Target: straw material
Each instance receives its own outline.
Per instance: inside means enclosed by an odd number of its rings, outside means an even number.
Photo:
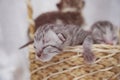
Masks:
[[[42,62],[35,60],[35,56],[34,51],[32,48],[32,44],[30,47],[30,64],[31,76],[31,80],[119,80],[120,78],[120,47],[118,46],[114,46],[106,45],[100,44],[102,45],[93,45],[93,47],[92,49],[97,58],[97,60],[92,64],[87,64],[84,62],[82,54],[83,50],[82,46],[71,47],[64,50],[66,51],[68,51],[64,53],[62,53],[54,57],[51,61],[47,62]]]
[[[30,0],[26,0],[27,2],[28,15],[29,28],[28,32],[29,34],[28,35],[30,39],[33,39],[34,35],[35,29],[34,30],[35,24],[33,18],[33,12],[31,2]]]

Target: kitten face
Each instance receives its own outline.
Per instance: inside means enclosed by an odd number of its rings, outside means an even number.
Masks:
[[[59,47],[62,45],[63,41],[64,40],[62,35],[58,34],[58,35],[53,31],[50,29],[48,31],[44,32],[45,31],[42,32],[38,31],[40,30],[36,31],[34,41],[34,46],[37,57],[39,59],[42,61],[48,61],[52,59],[53,57],[54,56],[62,51],[63,50]]]
[[[84,2],[83,0],[61,0],[61,2],[57,4],[58,9],[63,11],[66,10],[71,10],[69,11],[74,10],[72,11],[76,10],[79,10],[83,8],[85,3]]]
[[[97,43],[101,43],[110,44],[117,44],[118,40],[117,32],[116,29],[117,31],[116,27],[113,26],[110,22],[106,21],[101,21],[97,22],[94,24],[92,30],[93,28],[93,33],[92,33],[94,41]]]

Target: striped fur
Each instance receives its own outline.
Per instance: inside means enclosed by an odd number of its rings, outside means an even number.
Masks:
[[[55,24],[45,24],[47,25],[40,26],[36,32],[35,34],[34,43],[36,54],[37,56],[38,54],[37,58],[38,56],[40,60],[45,61],[50,61],[48,60],[52,59],[52,57],[61,52],[62,52],[63,48],[66,46],[71,46],[78,45],[82,44],[85,38],[85,37],[90,33],[85,31],[81,28],[79,27],[81,26],[71,25]]]

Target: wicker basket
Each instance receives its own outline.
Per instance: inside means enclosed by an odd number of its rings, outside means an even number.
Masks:
[[[82,46],[71,47],[71,48],[66,49],[67,52],[63,53],[56,56],[50,61],[45,63],[35,60],[35,56],[34,51],[31,44],[30,49],[30,64],[31,76],[31,80],[120,80],[120,47],[118,46],[102,45],[102,44],[100,45],[94,45],[92,49],[97,58],[97,59],[94,63],[90,65],[86,64],[85,63],[83,59],[82,54],[81,55],[83,48],[82,50]],[[67,51],[72,51],[70,52]]]
[[[82,54],[83,50],[82,46],[69,47],[65,49],[66,52],[60,54],[55,56],[51,61],[47,62],[42,62],[38,61],[35,59],[35,55],[33,47],[33,45],[31,45],[29,46],[30,50],[30,54],[29,56],[30,62],[31,80],[120,80],[120,48],[119,44],[118,46],[105,45],[101,44],[102,45],[93,45],[92,50],[97,58],[97,61],[96,59],[95,63],[89,65],[84,62]],[[28,9],[29,17],[28,17],[30,24],[29,32],[29,36],[32,40],[33,37],[34,31],[34,22],[32,18],[32,8],[29,0],[28,1]]]

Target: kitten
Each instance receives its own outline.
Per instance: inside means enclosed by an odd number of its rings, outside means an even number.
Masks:
[[[90,32],[86,32],[79,27],[80,26],[75,25],[71,25],[55,24],[45,24],[47,25],[40,26],[37,30],[35,34],[34,41],[34,46],[36,55],[39,60],[44,61],[48,61],[52,59],[56,54],[61,53],[64,47],[68,46],[72,46],[82,44],[85,38],[89,33]]]
[[[84,20],[80,11],[83,9],[84,5],[83,3],[85,3],[81,0],[61,0],[57,5],[57,7],[59,11],[57,11],[47,12],[42,14],[35,19],[35,26],[36,24],[35,28],[37,29],[38,27],[43,25],[46,24],[52,23],[53,25],[53,23],[56,24],[72,24],[82,26],[80,25],[84,24]],[[74,11],[72,10],[75,9]]]
[[[84,22],[82,15],[78,12],[68,12],[64,13],[60,12],[48,12],[46,13],[45,13],[41,15],[37,18],[35,20],[35,26],[36,24],[35,28],[37,28],[35,30],[39,27],[45,24],[51,24],[49,23],[54,24],[52,23],[57,24],[72,24],[81,26]]]
[[[57,7],[59,11],[54,11],[43,13],[35,19],[35,32],[36,30],[39,26],[41,26],[45,24],[51,24],[49,23],[54,24],[72,24],[82,26],[80,25],[84,24],[84,20],[80,11],[84,6],[83,4],[82,6],[83,1],[79,0],[73,0],[75,1],[71,0],[63,0],[65,1],[61,0],[57,5]],[[73,12],[73,7],[75,9]]]
[[[116,29],[111,22],[107,21],[99,21],[95,23],[94,23],[91,29],[91,34],[86,37],[83,43],[83,50],[84,48],[83,56],[86,62],[91,63],[93,63],[95,59],[95,55],[94,57],[92,50],[91,49],[92,44],[107,44],[114,45],[118,44],[118,34],[116,34]]]
[[[85,4],[84,9],[83,8],[81,12],[84,19],[85,25],[83,25],[84,30],[88,31],[91,30],[92,25],[98,21],[108,21],[112,22],[108,24],[112,24],[111,23],[113,24],[115,29],[114,29],[110,31],[110,25],[106,27],[102,27],[102,30],[96,28],[95,30],[94,28],[92,35],[94,36],[89,36],[86,38],[84,43],[83,46],[85,50],[84,51],[84,57],[87,62],[93,62],[95,58],[92,57],[94,57],[90,48],[90,46],[94,43],[104,43],[115,44],[119,42],[117,40],[116,42],[116,37],[113,37],[118,34],[119,31],[118,31],[120,28],[120,8],[119,10],[120,6],[120,0],[84,0]],[[102,31],[106,31],[108,33],[103,34],[105,33],[101,33]],[[84,45],[86,45],[89,44],[89,46],[88,47]],[[100,36],[102,35],[104,34],[104,36]],[[98,39],[101,38],[103,39]],[[103,40],[104,39],[106,40]]]

